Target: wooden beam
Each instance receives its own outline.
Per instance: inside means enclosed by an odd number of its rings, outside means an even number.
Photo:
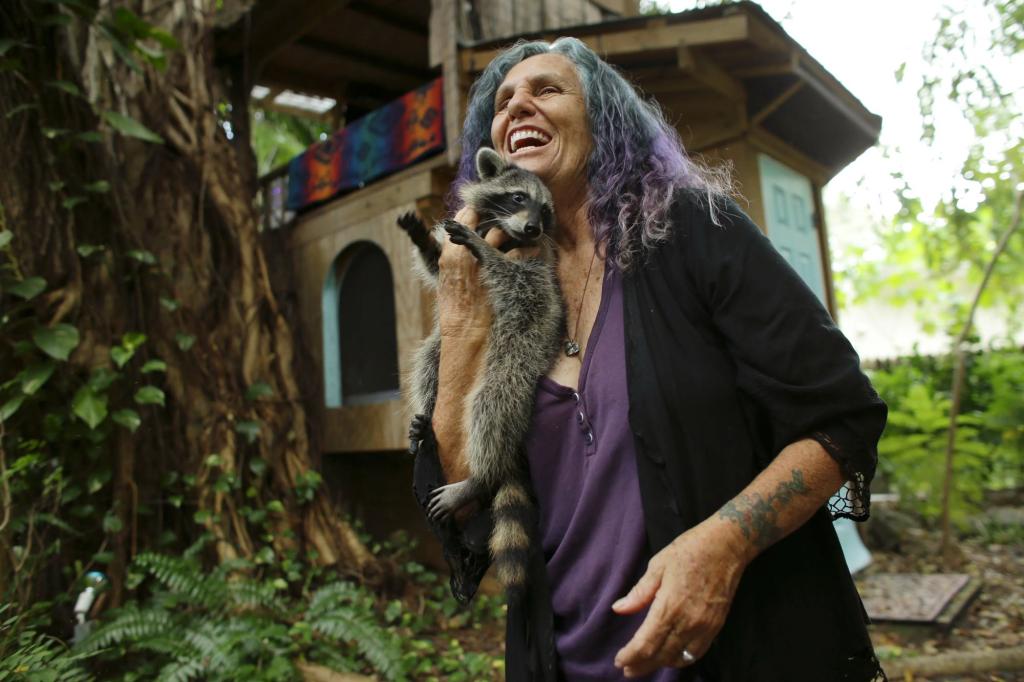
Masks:
[[[734,76],[741,79],[752,78],[767,77],[785,75],[791,75],[795,73],[799,58],[795,51],[791,51],[788,57],[785,61],[771,64],[762,64],[757,66],[739,69],[732,71]]]
[[[773,113],[799,91],[804,87],[805,81],[801,80],[797,80],[754,115],[751,119],[751,125],[757,125]]]
[[[311,64],[319,63],[326,72],[337,74],[331,80],[332,84],[340,80],[355,81],[363,81],[376,84],[381,87],[403,92],[416,88],[430,80],[430,74],[410,75],[393,71],[383,65],[366,62],[359,62],[345,56],[329,54],[298,43],[288,47],[288,60],[279,59],[268,65],[267,70],[276,68],[280,62],[286,61],[303,64],[303,70],[312,72]]]
[[[680,70],[701,82],[711,89],[716,91],[735,101],[742,101],[746,99],[746,91],[743,84],[718,65],[683,42],[677,46],[677,60]]]
[[[421,24],[412,20],[399,17],[382,7],[363,0],[352,0],[349,4],[349,10],[365,16],[371,17],[402,31],[422,39],[429,37],[429,29],[427,24]]]
[[[819,66],[820,72],[816,74],[806,67],[801,59],[796,69],[796,74],[804,81],[817,93],[872,140],[877,140],[880,130],[881,119],[872,114],[829,74]],[[826,75],[831,84],[835,84],[838,90],[828,86],[825,81]]]
[[[430,80],[433,76],[429,69],[418,68],[386,56],[369,54],[355,50],[345,48],[344,46],[319,39],[310,37],[301,37],[293,45],[313,50],[324,55],[358,65],[376,69],[381,68],[424,82]]]
[[[275,53],[293,42],[323,21],[325,17],[345,7],[349,0],[309,0],[299,3],[284,1],[265,1],[256,4],[248,16],[240,21],[218,41],[219,50],[224,55],[236,57],[244,55],[250,60],[251,67],[257,75],[262,67]]]
[[[631,27],[599,34],[582,35],[577,37],[605,59],[612,59],[618,55],[661,50],[676,50],[682,44],[692,47],[696,47],[743,41],[749,38],[749,17],[743,13],[727,17],[658,26],[648,23],[639,28]],[[464,70],[474,74],[481,72],[499,52],[496,48],[477,51],[470,49],[463,52],[462,61]]]

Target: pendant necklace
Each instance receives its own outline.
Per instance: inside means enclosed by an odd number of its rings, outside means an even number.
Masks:
[[[585,297],[593,267],[596,257],[597,249],[595,248],[589,268],[585,285],[578,309],[574,332],[573,336],[567,338],[564,344],[564,352],[567,357],[575,357],[580,351],[580,347],[577,340],[580,318]]]

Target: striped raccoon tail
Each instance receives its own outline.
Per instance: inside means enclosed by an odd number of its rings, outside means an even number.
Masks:
[[[494,525],[490,540],[490,548],[498,579],[504,586],[511,601],[516,601],[523,593],[526,586],[528,562],[532,533],[534,526],[534,505],[526,488],[520,482],[507,482],[499,488],[493,500],[492,509]]]

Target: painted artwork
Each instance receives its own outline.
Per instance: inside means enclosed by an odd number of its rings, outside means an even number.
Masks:
[[[343,191],[361,187],[372,181],[406,167],[423,158],[444,149],[443,80],[439,78],[352,122],[326,140],[311,147],[290,162],[289,171],[288,209],[297,211],[330,198]]]

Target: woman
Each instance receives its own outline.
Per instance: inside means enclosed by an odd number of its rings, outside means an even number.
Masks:
[[[864,614],[830,522],[828,499],[848,481],[846,506],[833,514],[864,519],[885,408],[859,369],[858,357],[810,291],[728,197],[722,179],[688,160],[674,131],[618,74],[575,38],[552,43],[520,43],[496,57],[471,90],[463,139],[463,157],[456,186],[472,179],[472,157],[483,144],[543,178],[555,199],[560,280],[566,304],[567,351],[540,382],[527,453],[541,520],[525,602],[509,606],[506,672],[508,680],[638,678],[716,682],[811,682],[884,680],[867,637]],[[438,301],[443,336],[437,407],[418,451],[415,487],[422,503],[431,487],[466,477],[461,416],[486,343],[490,312],[479,288],[475,260],[461,246],[444,245]],[[486,518],[478,516],[460,527],[437,528],[452,569],[452,588],[462,599],[472,595],[486,565]],[[455,219],[472,227],[477,217],[464,207]],[[492,230],[487,239],[497,244],[503,236]]]

